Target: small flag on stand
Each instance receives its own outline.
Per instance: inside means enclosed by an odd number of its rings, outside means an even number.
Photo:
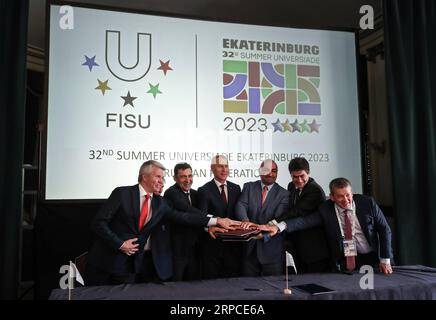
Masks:
[[[290,253],[286,251],[286,267],[292,266],[294,269],[296,275],[297,273],[297,271],[293,257]]]
[[[69,277],[72,278],[76,278],[76,282],[77,280],[80,284],[84,285],[84,281],[82,277],[75,264],[71,261],[70,262]]]
[[[68,280],[69,300],[71,300],[71,290],[74,289],[74,277],[80,284],[84,285],[84,281],[82,277],[75,264],[71,261],[69,263],[69,278]]]
[[[289,252],[285,251],[286,257],[286,288],[283,290],[284,294],[292,294],[292,292],[289,288],[288,283],[288,267],[291,266],[293,267],[296,274],[297,274],[297,269],[296,271],[295,263],[293,257]]]

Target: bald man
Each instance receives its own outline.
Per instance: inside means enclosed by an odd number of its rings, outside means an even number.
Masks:
[[[211,168],[214,178],[209,182],[198,189],[200,202],[199,206],[200,210],[214,216],[224,218],[234,217],[235,206],[241,192],[240,186],[227,180],[229,173],[229,166],[227,158],[222,155],[215,155],[211,161]],[[202,264],[202,273],[204,279],[228,277],[237,277],[241,275],[242,248],[240,243],[231,242],[223,242],[217,239],[211,239],[206,232],[202,237],[201,242]]]
[[[277,165],[274,161],[269,159],[262,162],[260,166],[260,180],[244,184],[242,192],[236,207],[236,220],[249,221],[258,224],[265,224],[272,220],[277,218],[286,212],[289,206],[289,192],[285,189],[276,183],[278,171]],[[256,276],[279,275],[284,272],[284,240],[282,236],[272,238],[266,242],[262,239],[249,241],[248,243],[244,243],[243,256],[243,276]]]

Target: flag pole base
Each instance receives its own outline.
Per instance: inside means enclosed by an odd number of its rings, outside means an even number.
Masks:
[[[290,295],[291,293],[292,295],[292,291],[289,289],[285,288],[284,290],[283,288],[283,293],[286,294]]]

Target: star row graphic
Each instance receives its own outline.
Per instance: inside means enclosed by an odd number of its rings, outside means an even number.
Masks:
[[[310,133],[314,132],[319,133],[319,127],[322,125],[318,123],[317,124],[315,118],[311,123],[307,123],[307,119],[300,123],[299,123],[296,118],[291,124],[287,118],[285,122],[280,122],[280,121],[278,118],[276,122],[270,122],[273,126],[274,130],[273,132],[279,131],[280,132],[299,132],[301,133],[306,132]]]
[[[99,85],[94,89],[96,90],[100,90],[104,96],[107,90],[112,90],[108,85],[108,79],[104,81],[102,81],[99,79],[97,79]],[[127,105],[132,105],[130,106],[134,107],[133,100],[137,99],[137,97],[135,97],[131,96],[130,91],[128,91],[126,96],[120,96],[124,101],[123,107]],[[150,89],[145,93],[149,93],[153,95],[153,98],[156,98],[157,94],[162,94],[163,92],[159,90],[159,83],[153,86],[150,82],[149,84]]]
[[[84,55],[85,57],[85,62],[81,65],[88,66],[90,72],[91,72],[93,67],[95,66],[99,66],[100,65],[95,62],[96,56],[96,55],[90,58],[86,55]],[[158,70],[162,70],[166,76],[167,72],[167,71],[172,70],[170,71],[174,70],[169,66],[170,60],[169,60],[165,62],[159,59],[160,65],[161,66],[156,69]]]
[[[103,80],[97,79],[99,85],[94,90],[100,90],[103,96],[106,92],[113,89],[108,86],[109,79]],[[96,55],[90,58],[85,54],[85,62],[81,65],[87,66],[90,72],[92,72],[93,67],[100,65],[95,61]],[[154,99],[156,99],[157,94],[161,94],[163,93],[159,88],[160,83],[154,84],[149,83],[149,89],[146,93],[152,94]],[[124,101],[123,107],[129,105],[134,107],[133,101],[138,98],[131,95],[129,90],[125,96],[120,96]],[[159,59],[160,65],[156,70],[162,70],[166,77],[167,72],[174,69],[169,66],[170,60],[168,60],[165,62]]]

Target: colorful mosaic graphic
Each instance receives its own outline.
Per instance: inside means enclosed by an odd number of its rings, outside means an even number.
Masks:
[[[321,109],[320,96],[318,91],[320,83],[320,67],[310,65],[278,64],[228,60],[223,60],[223,94],[224,102],[223,104],[224,112],[229,113],[270,114],[276,113],[278,114],[295,115],[310,115],[314,116],[321,115]]]

